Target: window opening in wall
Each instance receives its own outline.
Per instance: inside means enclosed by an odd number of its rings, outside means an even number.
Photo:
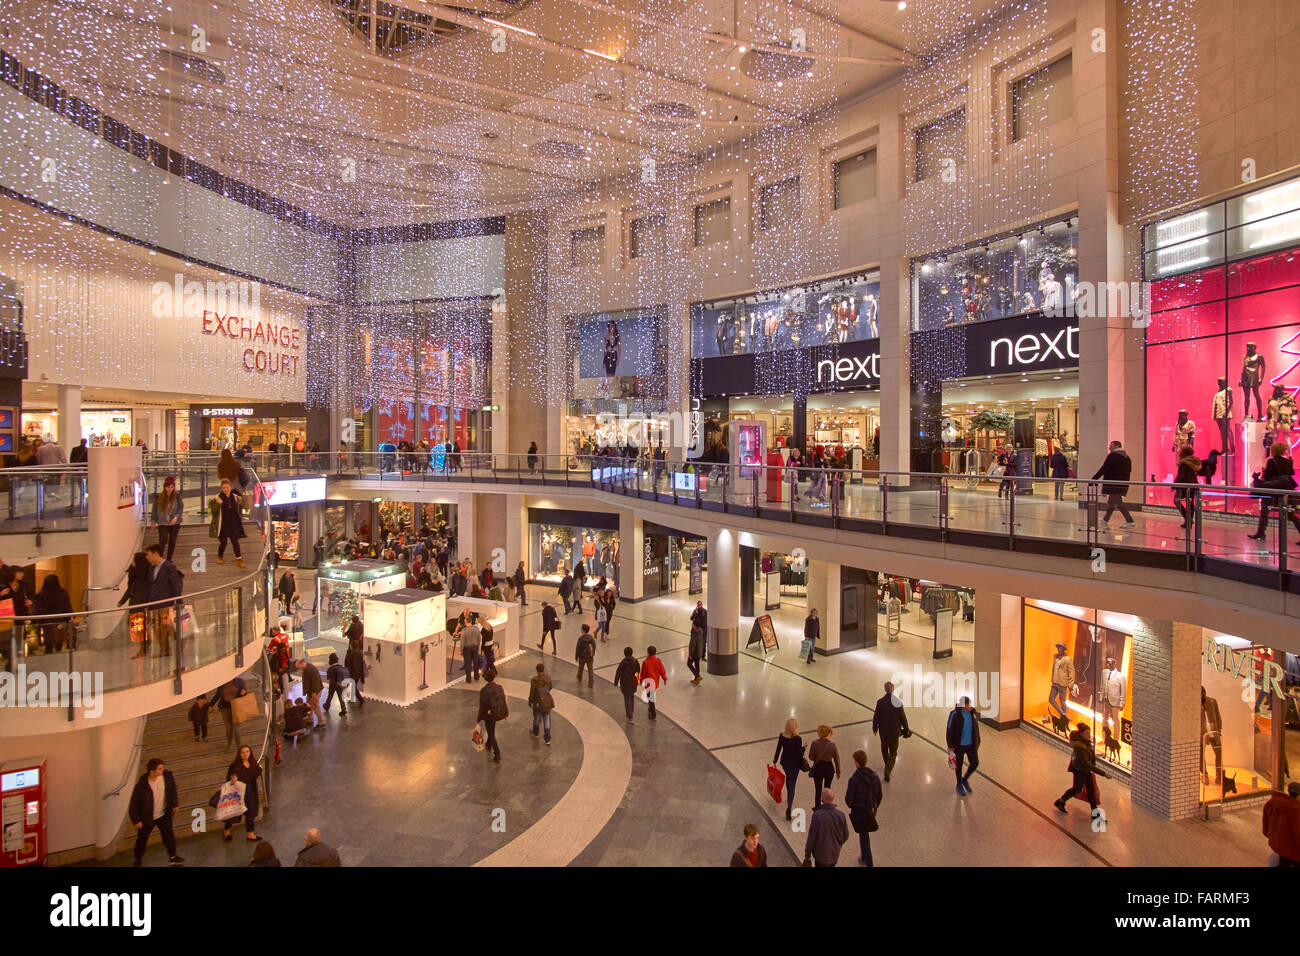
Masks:
[[[1068,54],[1050,64],[1011,83],[1012,140],[1018,141],[1030,133],[1047,129],[1073,115],[1072,58]]]
[[[966,161],[966,111],[964,106],[925,126],[917,128],[915,132],[916,166],[916,181],[920,182],[940,173],[945,169],[964,165]]]
[[[789,226],[796,224],[800,217],[800,191],[799,176],[794,176],[780,182],[763,187],[760,191],[759,229],[766,230],[774,227]]]
[[[698,247],[731,240],[732,233],[730,211],[730,196],[718,200],[698,205],[694,209],[695,231],[694,244]]]
[[[660,254],[666,251],[666,217],[660,214],[633,220],[631,227],[631,258],[635,259]]]
[[[876,149],[872,148],[840,160],[834,164],[834,208],[838,209],[876,197],[877,191]]]
[[[571,245],[570,264],[576,268],[599,269],[603,261],[605,245],[605,229],[603,225],[570,232]]]

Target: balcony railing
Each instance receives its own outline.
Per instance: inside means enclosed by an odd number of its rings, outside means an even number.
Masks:
[[[584,487],[688,509],[712,511],[889,536],[1187,571],[1232,579],[1271,589],[1300,592],[1300,577],[1294,572],[1300,553],[1287,554],[1288,526],[1299,539],[1300,492],[1221,485],[1128,482],[1124,501],[1136,520],[1129,525],[1117,509],[1108,522],[1104,480],[803,468],[764,465],[743,467],[707,462],[674,462],[637,458],[463,452],[458,456],[394,452],[332,452],[327,456],[333,476],[407,484],[460,483]],[[1270,506],[1261,541],[1253,538],[1261,501]]]

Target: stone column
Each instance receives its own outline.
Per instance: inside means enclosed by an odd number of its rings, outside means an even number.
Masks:
[[[56,439],[66,455],[70,455],[72,449],[79,445],[81,438],[81,387],[77,385],[58,385],[58,418]]]
[[[643,582],[643,554],[645,543],[643,522],[632,510],[619,510],[619,598],[636,602],[644,597]]]
[[[817,651],[822,654],[834,653],[840,647],[840,588],[841,568],[840,564],[808,559],[808,610],[816,608],[820,621],[820,635],[816,645]],[[797,638],[803,639],[802,627]]]
[[[1192,818],[1198,811],[1201,739],[1200,720],[1201,628],[1194,625],[1140,618],[1134,626],[1132,660],[1133,767],[1130,792],[1134,803],[1170,819]]]
[[[712,675],[725,676],[738,674],[739,638],[739,605],[740,571],[738,534],[731,530],[713,528],[708,533],[708,554],[707,606],[708,614],[708,651],[707,670]]]
[[[493,403],[500,405],[500,411],[493,413],[493,452],[526,453],[530,443],[536,440],[539,454],[557,453],[562,449],[552,446],[547,413],[547,383],[557,370],[551,368],[548,350],[548,324],[547,214],[537,210],[512,213],[506,216],[504,308],[498,303],[493,308]]]
[[[476,570],[481,566],[476,553],[476,496],[472,493],[460,493],[457,497],[457,548],[451,559],[468,558]]]
[[[899,257],[884,260],[881,265],[880,316],[881,333],[880,394],[880,470],[885,471],[911,471],[911,463],[909,339],[911,325],[909,309],[909,268],[906,259]],[[891,477],[891,484],[899,480]]]
[[[1022,636],[1022,600],[1019,596],[978,589],[975,594],[975,630],[974,665],[976,673],[976,692],[981,698],[987,693],[992,700],[976,700],[982,719],[1000,729],[1016,726],[1021,718]]]

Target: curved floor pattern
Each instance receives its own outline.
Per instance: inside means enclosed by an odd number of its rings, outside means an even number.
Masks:
[[[631,778],[632,752],[627,737],[605,712],[588,701],[554,688],[552,694],[555,704],[552,719],[563,718],[575,729],[582,743],[582,763],[576,778],[561,798],[535,823],[504,846],[476,864],[480,866],[567,866],[598,833],[621,804]],[[525,702],[515,711],[520,723],[531,723],[527,702],[530,686],[527,681],[502,677],[499,681],[509,696]],[[454,687],[476,692],[479,686],[460,683]]]

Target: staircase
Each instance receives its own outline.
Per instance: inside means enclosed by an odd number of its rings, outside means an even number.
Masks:
[[[237,754],[237,744],[226,750],[224,722],[214,706],[210,714],[207,743],[196,743],[187,716],[194,697],[187,697],[182,701],[148,716],[144,732],[138,773],[127,785],[133,788],[140,775],[145,773],[148,759],[160,757],[174,776],[178,792],[179,808],[174,817],[174,831],[178,840],[194,835],[192,810],[200,807],[206,815],[208,832],[219,827],[208,801],[226,778],[226,771]],[[259,715],[236,726],[240,741],[252,747],[255,758],[260,755],[267,722],[263,713],[265,701],[260,680],[246,671],[241,675],[250,693],[258,695]],[[118,842],[118,852],[134,848],[135,832],[128,821]],[[151,846],[162,841],[156,829],[149,841]],[[215,687],[202,691],[211,698]],[[264,786],[265,768],[258,787]],[[261,806],[266,807],[265,790]]]

